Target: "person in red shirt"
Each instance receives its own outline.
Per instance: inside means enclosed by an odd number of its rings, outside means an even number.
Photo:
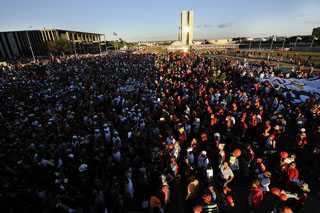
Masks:
[[[249,168],[252,160],[254,159],[255,155],[255,154],[251,148],[251,145],[249,144],[247,144],[247,146],[245,150],[243,152],[243,156],[244,164],[243,162],[244,166],[243,164],[244,172],[244,176],[248,177],[249,175]]]
[[[162,192],[164,195],[164,202],[165,206],[169,201],[169,199],[170,191],[169,186],[166,180],[165,176],[161,177],[163,187],[162,185]]]
[[[260,187],[260,179],[259,181],[258,179],[254,181],[250,190],[250,193],[248,199],[249,206],[254,209],[259,210],[261,206],[263,198],[263,193]]]
[[[248,128],[247,123],[246,125],[245,119],[241,119],[240,130],[241,134],[240,132],[241,138],[244,138],[246,133],[246,131]]]
[[[291,180],[296,179],[299,177],[299,173],[297,168],[296,167],[296,163],[293,162],[289,164],[290,165],[286,167],[285,171],[287,178],[287,180]]]
[[[275,135],[275,140],[279,140],[280,136],[281,136],[281,132],[279,124],[278,126],[277,124],[274,128],[273,135]]]
[[[298,135],[297,143],[296,145],[298,149],[302,149],[307,145],[306,134],[307,133],[302,133],[299,137]]]

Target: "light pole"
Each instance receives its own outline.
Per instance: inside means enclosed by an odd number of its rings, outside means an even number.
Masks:
[[[318,40],[317,36],[316,38],[315,36],[314,34],[310,47],[311,48],[314,42],[314,40]]]
[[[272,51],[273,42],[274,40],[274,36],[272,36],[272,40],[270,50]]]
[[[298,36],[297,35],[296,40],[294,45],[294,49],[296,47],[297,43],[298,40],[302,40],[302,38]]]
[[[35,58],[32,46],[29,38],[28,31],[28,30],[26,32],[27,38],[29,45],[29,47],[31,51],[33,58],[34,64],[35,62]],[[28,29],[31,29],[32,27],[31,25]]]
[[[284,37],[282,48],[283,51],[284,49],[284,48],[286,37]]]
[[[114,43],[114,44],[116,50],[119,48],[116,48],[118,45],[118,44],[117,40],[116,39]],[[113,34],[116,38],[117,39],[117,33],[113,32]],[[116,41],[117,42],[117,46],[116,43]]]
[[[262,40],[261,38],[259,45],[259,51],[261,48],[261,44]]]
[[[73,47],[75,55],[76,58],[77,56],[76,47],[74,34],[72,34],[72,36],[73,40],[72,38],[73,43]]]

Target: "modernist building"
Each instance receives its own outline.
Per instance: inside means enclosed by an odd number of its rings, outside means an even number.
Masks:
[[[30,45],[31,45],[35,56],[39,56],[42,55],[41,47],[48,41],[53,41],[57,39],[65,39],[71,41],[73,45],[73,49],[74,53],[80,54],[91,53],[99,53],[101,49],[105,51],[106,40],[104,34],[91,33],[65,30],[57,29],[45,29],[43,30],[14,31],[4,32],[0,32],[0,58],[23,57],[32,56]]]
[[[186,10],[183,10],[181,13],[181,40],[183,44],[192,45],[193,41],[193,32],[194,18],[194,14],[193,10],[189,10],[188,12]],[[188,17],[187,18],[187,13],[188,13]]]

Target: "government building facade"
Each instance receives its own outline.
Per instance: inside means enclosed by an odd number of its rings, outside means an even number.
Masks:
[[[105,50],[106,40],[105,35],[103,34],[84,32],[73,31],[57,29],[45,29],[41,30],[14,31],[0,32],[0,58],[6,59],[16,57],[32,57],[31,46],[35,56],[39,56],[43,55],[41,49],[46,42],[53,41],[59,39],[65,39],[71,42],[73,46],[73,52],[77,54],[85,54],[89,53],[91,54],[100,53],[101,50]]]

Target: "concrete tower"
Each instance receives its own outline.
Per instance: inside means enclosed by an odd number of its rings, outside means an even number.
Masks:
[[[181,13],[181,40],[183,44],[187,44],[187,33],[188,29],[187,20],[187,11],[185,10],[184,9]]]
[[[193,10],[189,10],[187,15],[187,11],[185,10],[184,9],[181,13],[181,42],[184,44],[191,45],[193,42],[193,30],[194,18],[194,14]],[[188,18],[187,16],[188,14]]]
[[[188,36],[187,43],[188,45],[192,45],[193,41],[193,33],[194,17],[194,12],[193,10],[189,10],[188,13]]]

